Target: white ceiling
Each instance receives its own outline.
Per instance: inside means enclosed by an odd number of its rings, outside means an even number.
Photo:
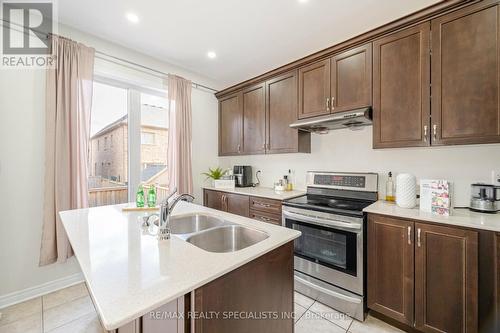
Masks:
[[[228,86],[250,78],[332,45],[437,2],[441,0],[309,0],[303,3],[298,0],[112,0],[64,0],[58,2],[59,19],[62,23],[190,70],[217,81],[223,86]],[[127,12],[135,12],[141,21],[137,24],[132,24],[124,17]],[[209,50],[217,52],[217,59],[211,60],[206,55]]]

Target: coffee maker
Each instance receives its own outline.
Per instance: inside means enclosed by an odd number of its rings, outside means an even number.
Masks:
[[[234,166],[233,170],[233,174],[235,178],[235,186],[238,187],[251,187],[253,186],[252,179],[252,167],[250,166]]]

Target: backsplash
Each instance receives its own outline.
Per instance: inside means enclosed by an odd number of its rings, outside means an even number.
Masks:
[[[252,166],[254,175],[257,170],[262,170],[260,177],[262,186],[271,187],[276,180],[283,177],[291,169],[295,171],[295,188],[305,189],[305,175],[307,171],[336,171],[359,172],[379,172],[379,192],[381,198],[385,196],[385,183],[389,170],[395,175],[402,172],[414,174],[418,179],[447,179],[453,183],[453,206],[468,206],[470,195],[470,184],[476,182],[491,182],[491,170],[500,170],[500,144],[486,145],[434,147],[420,148],[377,149],[372,149],[372,127],[366,127],[359,131],[343,130],[332,131],[325,135],[312,134],[312,154],[253,155],[249,156],[219,157],[220,166],[227,168],[237,164]]]

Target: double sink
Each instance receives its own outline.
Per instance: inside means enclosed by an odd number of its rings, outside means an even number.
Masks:
[[[268,234],[264,232],[232,223],[226,220],[203,214],[189,214],[191,215],[175,216],[170,217],[170,227],[171,233],[184,240],[204,250],[211,252],[224,253],[237,251],[258,243],[268,238]],[[157,225],[158,219],[155,223]]]

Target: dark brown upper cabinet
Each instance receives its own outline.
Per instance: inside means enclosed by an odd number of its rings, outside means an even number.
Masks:
[[[419,223],[415,223],[416,236],[415,259],[415,327],[421,332],[454,332],[473,333],[478,332],[478,235],[476,231]]]
[[[299,84],[299,94],[298,99],[299,103],[298,110],[298,117],[299,119],[322,115],[330,113],[330,59],[326,59],[301,68],[298,70]]]
[[[297,71],[294,70],[259,84],[246,88],[239,92],[223,98],[219,102],[219,110],[220,120],[219,133],[220,147],[219,156],[238,155],[288,153],[301,152],[306,153],[310,152],[310,133],[303,132],[288,126],[297,120]]]
[[[432,120],[433,144],[444,145],[489,143],[500,142],[500,45],[499,6],[491,1],[485,1],[432,20]]]
[[[237,155],[242,152],[243,130],[243,116],[242,93],[238,92],[227,96],[219,100],[219,156],[230,155]]]
[[[304,152],[310,152],[310,133],[303,132],[289,127],[289,125],[297,120],[297,71],[293,71],[272,79],[266,82],[267,130],[267,144],[266,149],[267,153],[281,153]]]
[[[265,102],[266,96],[265,91],[266,85],[262,83],[243,90],[242,94],[243,104],[243,154],[261,154],[266,152],[266,108]]]
[[[373,109],[374,113],[373,126],[373,148],[405,147],[416,146],[430,146],[430,130],[429,126],[430,108],[430,62],[429,58],[430,52],[430,23],[426,23],[395,33],[373,42]]]
[[[331,60],[331,91],[330,108],[331,112],[339,112],[372,106],[372,45],[371,43],[347,51],[336,55]]]

